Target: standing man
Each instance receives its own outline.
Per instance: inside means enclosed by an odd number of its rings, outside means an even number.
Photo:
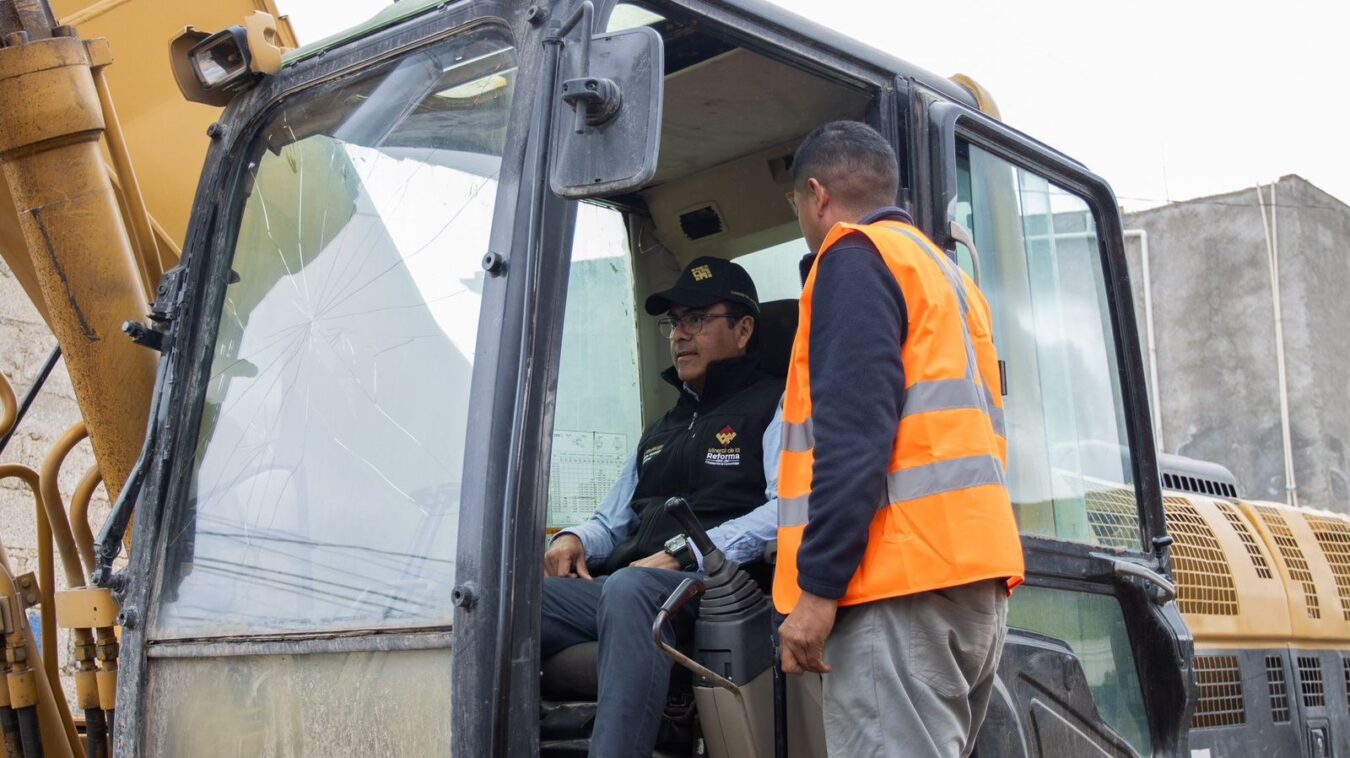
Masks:
[[[787,381],[779,488],[778,558],[774,588],[775,606],[787,616],[780,629],[784,671],[823,673],[826,733],[830,756],[963,756],[970,752],[987,708],[1006,631],[1007,596],[1022,579],[1024,559],[1007,489],[1000,373],[987,303],[973,282],[895,206],[899,167],[890,145],[862,122],[836,121],[818,128],[804,139],[794,159],[792,202],[811,253],[802,261],[800,320]]]
[[[776,525],[775,489],[781,421],[778,412],[784,382],[762,371],[749,348],[760,311],[754,283],[743,267],[729,261],[704,256],[689,263],[672,288],[648,297],[645,306],[669,340],[673,366],[661,375],[681,393],[674,407],[646,429],[623,474],[589,521],[558,533],[546,554],[542,609],[541,654],[545,658],[574,645],[598,640],[598,698],[590,752],[592,758],[634,758],[650,756],[656,743],[672,664],[652,643],[651,628],[660,606],[683,579],[699,569],[701,558],[663,506],[670,496],[684,496],[714,543],[731,559],[743,563],[758,560]],[[690,602],[671,622],[676,634],[685,638],[692,630],[697,602]],[[667,628],[666,643],[678,642]]]

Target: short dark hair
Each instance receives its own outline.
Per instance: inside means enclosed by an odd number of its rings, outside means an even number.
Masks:
[[[847,207],[866,210],[893,204],[898,191],[899,175],[897,158],[891,146],[875,129],[861,122],[841,120],[827,123],[815,129],[803,139],[796,152],[791,169],[794,187],[800,189],[807,179],[814,177],[824,185]]]
[[[755,327],[747,344],[747,352],[752,352],[757,349],[759,333],[757,315],[744,303],[733,301],[719,301],[725,307],[727,313],[735,319],[730,325],[734,326],[747,317],[752,318]]]
[[[732,301],[720,301],[726,308],[727,313],[735,318],[737,323],[745,317],[755,318],[755,314],[748,306],[743,303]]]

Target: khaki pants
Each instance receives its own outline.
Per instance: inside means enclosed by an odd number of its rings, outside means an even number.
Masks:
[[[1006,634],[1007,600],[1005,581],[991,580],[947,589],[841,608],[823,655],[833,671],[823,677],[826,738],[830,758],[865,758],[889,756],[954,758],[970,754],[992,693],[996,669]]]

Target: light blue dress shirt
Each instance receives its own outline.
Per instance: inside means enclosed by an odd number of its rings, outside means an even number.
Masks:
[[[709,531],[709,536],[728,558],[742,564],[762,558],[765,545],[775,539],[778,525],[776,497],[782,420],[782,402],[763,434],[763,462],[766,484],[765,503],[744,516],[730,520]],[[617,544],[630,536],[639,519],[631,504],[638,476],[635,451],[626,461],[622,473],[589,520],[573,527],[560,531],[558,535],[570,533],[578,537],[583,545],[588,566],[598,566],[608,558]],[[695,550],[701,566],[703,557]]]

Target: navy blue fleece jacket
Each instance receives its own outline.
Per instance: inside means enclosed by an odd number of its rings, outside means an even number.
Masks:
[[[835,600],[842,597],[866,550],[871,522],[886,494],[886,477],[904,397],[904,372],[900,352],[907,333],[907,309],[901,290],[872,242],[862,234],[851,234],[837,241],[820,259],[813,292],[809,354],[814,450],[814,466],[807,524],[797,558],[799,586],[808,593]],[[898,207],[886,207],[866,216],[860,223],[894,220],[912,224],[910,216]],[[816,258],[814,254],[802,258],[801,269],[804,280]]]

